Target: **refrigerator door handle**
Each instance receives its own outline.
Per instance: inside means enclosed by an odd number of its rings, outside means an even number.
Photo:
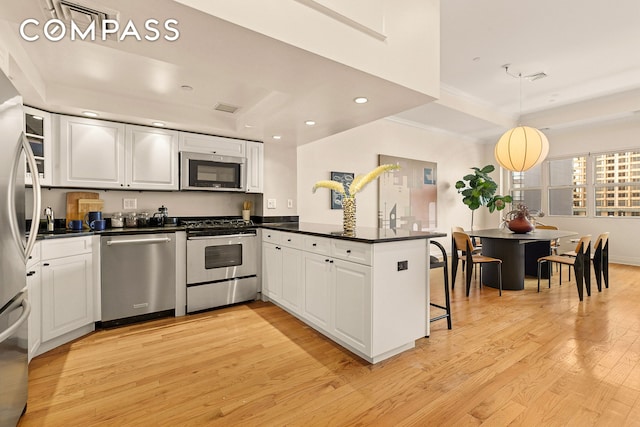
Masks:
[[[22,251],[25,262],[26,263],[31,253],[36,242],[40,220],[41,204],[41,190],[36,160],[28,140],[23,131],[19,138],[18,145],[9,181],[8,199],[10,227],[14,239]],[[31,226],[28,240],[25,246],[23,246],[18,222],[16,218],[16,173],[20,169],[21,155],[23,150],[30,169],[32,177],[33,209]]]
[[[1,343],[13,335],[17,329],[19,329],[22,325],[28,318],[31,311],[31,306],[26,298],[23,298],[21,304],[23,311],[21,315],[15,323],[7,329],[0,334],[0,343]]]

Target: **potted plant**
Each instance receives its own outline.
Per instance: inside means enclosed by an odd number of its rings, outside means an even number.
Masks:
[[[455,187],[459,193],[463,195],[463,203],[472,211],[471,224],[471,229],[473,229],[474,215],[474,211],[484,205],[488,208],[490,213],[503,210],[507,203],[512,203],[512,197],[509,195],[504,196],[495,194],[498,186],[488,174],[496,169],[493,165],[485,165],[482,169],[475,167],[471,168],[475,173],[466,175],[460,180],[456,182]]]
[[[503,221],[502,225],[505,226],[515,233],[526,233],[533,230],[535,227],[535,218],[542,217],[546,214],[539,210],[529,210],[527,206],[521,203],[518,203],[515,209],[508,212],[503,216]]]

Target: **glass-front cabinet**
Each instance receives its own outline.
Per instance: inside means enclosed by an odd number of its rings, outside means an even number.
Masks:
[[[25,133],[35,156],[41,185],[49,186],[52,185],[52,149],[51,145],[52,129],[52,115],[47,112],[25,106],[24,108],[25,114]],[[27,166],[26,171],[25,181],[28,186],[32,184],[32,173]]]

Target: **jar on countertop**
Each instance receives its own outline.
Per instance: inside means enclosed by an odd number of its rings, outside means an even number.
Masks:
[[[114,228],[120,228],[124,227],[125,222],[125,218],[124,214],[120,212],[116,212],[111,215],[111,227]]]
[[[125,226],[128,227],[136,227],[138,226],[137,221],[137,213],[133,212],[129,212],[131,213],[128,213],[125,219]]]

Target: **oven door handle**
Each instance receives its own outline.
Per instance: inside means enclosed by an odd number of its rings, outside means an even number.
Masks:
[[[219,235],[213,236],[197,236],[187,237],[187,240],[201,240],[220,239],[224,239],[242,237],[254,237],[257,235],[253,233],[240,233],[238,234]]]
[[[107,246],[119,245],[136,244],[145,244],[162,243],[166,243],[171,241],[171,239],[167,237],[162,238],[158,238],[140,239],[115,240],[110,240],[106,242]]]

